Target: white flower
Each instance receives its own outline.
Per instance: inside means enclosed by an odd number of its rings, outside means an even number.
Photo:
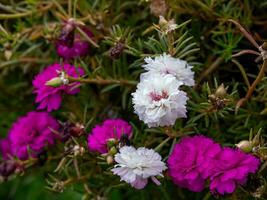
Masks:
[[[150,74],[140,82],[137,86],[137,90],[133,93],[132,93],[135,112],[139,117],[139,119],[143,121],[150,127],[162,126],[166,126],[173,125],[177,118],[186,118],[186,102],[188,99],[185,92],[179,90],[179,87],[182,83],[177,80],[174,76],[170,75]]]
[[[167,168],[164,162],[161,161],[161,156],[156,152],[154,150],[141,147],[137,149],[131,146],[125,146],[120,148],[119,152],[115,156],[115,160],[118,164],[111,170],[114,174],[120,176],[122,180],[130,184],[137,189],[141,189],[145,187],[147,183],[147,179],[150,178],[158,185],[161,183],[154,177],[159,175],[163,177],[162,172]]]
[[[189,86],[193,86],[195,84],[194,79],[194,73],[192,70],[193,67],[186,62],[186,61],[176,58],[171,57],[171,56],[165,53],[162,55],[158,56],[153,59],[150,57],[145,58],[145,62],[147,63],[142,66],[142,67],[149,71],[141,75],[141,80],[145,78],[148,75],[153,73],[153,74],[157,73],[164,74],[170,74],[174,76],[185,85]]]

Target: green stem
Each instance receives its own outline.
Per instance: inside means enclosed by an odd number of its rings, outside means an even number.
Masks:
[[[243,67],[236,59],[232,59],[232,61],[235,65],[236,64],[240,71],[246,84],[248,88],[250,88],[250,84],[247,76],[245,71]]]
[[[76,28],[81,35],[90,43],[94,46],[94,47],[99,48],[99,45],[92,40],[84,31],[77,26]]]
[[[255,89],[257,85],[262,79],[264,77],[265,71],[267,67],[267,62],[265,59],[263,63],[263,64],[259,73],[257,77],[252,84],[247,93],[245,99],[247,100],[251,97],[253,92]]]
[[[53,2],[51,5],[51,3],[46,6],[37,10],[25,12],[23,13],[7,14],[0,14],[0,19],[11,19],[25,17],[31,15],[49,10],[53,5]]]
[[[154,149],[155,151],[159,151],[171,138],[172,137],[169,137],[167,138],[163,141],[156,147]]]
[[[130,85],[135,85],[137,84],[136,81],[131,81],[120,79],[122,80],[106,79],[88,79],[90,78],[86,79],[82,78],[66,77],[70,82],[76,82],[92,84],[104,85],[113,84]]]

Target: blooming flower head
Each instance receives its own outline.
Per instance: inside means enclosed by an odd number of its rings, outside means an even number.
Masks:
[[[11,153],[11,149],[10,142],[9,138],[4,138],[6,139],[1,139],[0,142],[0,151],[2,155],[2,158],[6,160],[7,159],[12,155]]]
[[[132,94],[135,113],[138,114],[140,120],[144,121],[149,127],[164,126],[173,125],[177,118],[182,118],[186,117],[186,102],[188,98],[185,92],[179,90],[179,86],[183,83],[180,82],[174,77],[170,75],[166,75],[154,74],[147,77],[140,82],[137,86],[137,90]]]
[[[47,85],[47,82],[56,77],[59,77],[59,74],[64,73],[72,77],[78,77],[84,75],[84,70],[80,67],[76,67],[66,63],[61,65],[59,64],[53,64],[44,69],[44,70],[37,75],[33,81],[34,91],[37,95],[36,100],[35,98],[36,103],[39,103],[38,109],[47,109],[48,113],[49,112],[53,110],[57,110],[60,107],[62,99],[62,95],[65,93],[72,95],[77,93],[79,92],[79,88],[77,87],[81,84],[76,82],[68,84],[63,84],[57,87],[55,87]]]
[[[53,132],[59,129],[59,125],[57,121],[51,116],[46,112],[39,112],[34,111],[27,113],[27,115],[20,118],[14,123],[9,133],[8,138],[9,138],[12,155],[17,156],[19,159],[24,160],[28,159],[30,157],[34,157],[44,149],[48,145],[54,144],[54,140],[58,138],[58,135]]]
[[[146,64],[142,66],[148,72],[141,74],[141,79],[147,78],[145,77],[148,76],[148,75],[158,73],[162,75],[170,74],[177,78],[177,80],[182,82],[183,85],[192,86],[195,84],[194,79],[194,73],[192,70],[192,66],[187,63],[186,61],[176,58],[173,57],[165,53],[162,55],[158,56],[153,59],[150,57],[145,58],[145,60]]]
[[[119,149],[121,150],[115,156],[115,160],[117,163],[111,171],[116,175],[120,176],[122,180],[128,183],[133,187],[137,189],[141,189],[145,187],[148,181],[147,179],[150,178],[157,184],[161,184],[154,176],[163,176],[161,172],[167,168],[164,162],[161,161],[161,157],[158,153],[153,150],[142,147],[137,149],[131,146],[125,146]]]
[[[167,162],[169,168],[168,172],[174,183],[181,187],[186,188],[192,191],[199,192],[204,189],[205,185],[205,180],[213,174],[214,159],[217,154],[220,153],[221,149],[220,145],[216,143],[211,139],[204,136],[197,135],[192,137],[186,137],[182,138],[180,142],[176,144]]]
[[[194,77],[194,73],[191,68],[194,68],[185,61],[178,58],[174,58],[171,56],[165,53],[162,55],[158,56],[153,59],[150,57],[145,58],[145,60],[146,64],[142,66],[148,72],[141,74],[141,80],[150,74],[153,74],[158,73],[162,75],[170,74],[177,78],[177,80],[182,82],[183,85],[193,86],[195,84]]]
[[[238,149],[233,149],[226,147],[217,156],[217,162],[215,162],[215,173],[211,176],[210,189],[213,193],[217,193],[221,194],[230,193],[234,192],[234,191],[238,185],[242,185],[246,183],[247,179],[249,173],[255,173],[260,165],[260,160],[253,156],[254,155],[247,154],[243,152]]]
[[[107,143],[110,139],[114,139],[118,140],[124,135],[128,136],[128,138],[130,138],[132,134],[132,129],[131,125],[127,122],[121,119],[108,119],[104,121],[102,125],[97,125],[97,126],[93,128],[92,132],[88,135],[88,146],[89,150],[94,151],[96,151],[100,153],[106,153],[108,152]]]
[[[80,33],[76,33],[76,31],[75,31],[77,27],[81,29],[88,37],[92,37],[93,35],[91,31],[85,26],[80,24],[77,24],[74,19],[69,19],[64,25],[61,31],[61,33],[56,43],[56,46],[57,54],[67,60],[78,57],[81,57],[87,55],[90,47],[89,43],[83,37]]]

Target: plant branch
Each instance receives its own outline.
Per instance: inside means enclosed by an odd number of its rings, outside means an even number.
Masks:
[[[238,109],[248,101],[248,99],[250,99],[256,87],[260,81],[261,81],[265,74],[265,70],[267,69],[267,59],[264,59],[264,60],[259,73],[256,78],[252,84],[249,88],[247,92],[246,96],[238,101],[236,106],[236,110],[235,110],[237,114]],[[264,43],[262,46],[263,50],[267,49],[267,43]]]
[[[246,54],[251,54],[259,56],[262,55],[258,52],[253,50],[243,50],[237,53],[232,55],[232,57],[236,57]]]
[[[137,84],[136,81],[132,81],[121,79],[122,80],[106,79],[92,78],[94,79],[86,78],[88,79],[80,78],[68,77],[70,76],[66,77],[70,82],[77,82],[90,84],[107,85],[112,84],[129,85],[135,85]]]
[[[24,17],[37,13],[44,12],[50,9],[53,5],[53,3],[51,3],[47,5],[46,6],[39,9],[37,11],[35,10],[21,13],[7,14],[0,14],[0,19],[11,19]]]
[[[229,19],[228,21],[233,23],[234,24],[240,29],[241,33],[243,33],[243,35],[258,49],[259,49],[259,45],[257,43],[248,31],[243,27],[242,26],[241,24],[236,21],[232,19]]]
[[[248,88],[250,88],[250,84],[247,76],[245,71],[243,67],[236,59],[232,59],[232,61],[239,69],[241,73],[246,84]]]
[[[81,175],[77,159],[78,158],[74,157],[73,162],[76,173],[78,178],[82,177],[81,176]],[[85,183],[83,184],[85,191],[89,194],[93,193],[92,192],[89,188],[89,186]]]

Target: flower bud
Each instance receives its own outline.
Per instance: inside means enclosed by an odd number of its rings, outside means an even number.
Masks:
[[[53,78],[46,82],[45,85],[55,87],[61,86],[62,85],[62,81],[60,77],[56,77],[54,78]]]
[[[209,100],[213,102],[216,101],[216,96],[213,94],[212,94],[208,96]]]
[[[77,145],[75,145],[72,150],[73,150],[74,156],[83,155],[85,151],[84,147]]]
[[[226,94],[227,92],[225,88],[223,82],[217,89],[215,93],[216,98],[217,97],[219,97],[223,98]]]
[[[178,26],[175,22],[174,19],[172,19],[168,21],[162,16],[159,16],[159,25],[162,31],[166,34],[172,31],[173,31],[178,28]]]
[[[117,150],[115,146],[113,146],[109,151],[110,156],[111,155],[115,155],[117,152]]]
[[[109,154],[106,158],[107,164],[109,165],[113,163],[114,161],[113,157],[110,155]]]
[[[252,140],[252,146],[254,147],[259,145],[260,143],[260,133],[257,133],[253,139]]]
[[[112,138],[108,139],[107,143],[107,147],[110,148],[114,147],[115,146],[117,142],[116,139]]]
[[[70,134],[75,137],[79,137],[84,134],[85,134],[85,128],[82,124],[78,123],[77,122],[74,126],[70,127]]]
[[[250,141],[246,140],[244,140],[240,141],[237,145],[236,143],[236,147],[237,147],[243,151],[247,153],[251,152],[252,150],[252,145]]]
[[[6,60],[10,60],[10,59],[13,54],[11,50],[6,50],[4,51],[4,55],[6,59]]]
[[[168,25],[168,22],[163,16],[159,16],[159,25],[162,27],[164,27]]]
[[[109,52],[109,53],[111,57],[111,58],[115,59],[119,58],[123,51],[125,47],[125,44],[121,42],[117,42],[114,47],[111,48]]]
[[[19,164],[19,163],[14,160],[5,160],[0,163],[0,179],[3,180],[8,180],[9,177],[15,174],[21,173],[23,170],[23,166]]]

